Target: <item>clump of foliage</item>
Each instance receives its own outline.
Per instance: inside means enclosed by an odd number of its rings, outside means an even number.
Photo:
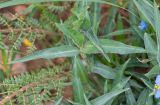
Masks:
[[[46,5],[40,4],[33,4],[29,5],[26,11],[21,11],[24,13],[17,13],[7,12],[6,14],[10,15],[6,17],[5,13],[1,13],[0,16],[0,25],[1,29],[0,34],[0,39],[1,41],[0,45],[2,60],[2,65],[4,69],[3,72],[6,77],[10,76],[12,65],[7,65],[13,60],[14,60],[16,55],[19,54],[23,55],[29,54],[33,52],[37,49],[35,44],[34,44],[36,40],[43,41],[42,39],[43,39],[47,36],[53,35],[56,31],[55,24],[55,22],[59,22],[57,12],[62,12],[68,7],[62,6],[64,5],[61,6],[57,3],[58,4],[54,3],[50,4],[44,4]],[[56,36],[54,39],[54,41],[58,40],[63,36]],[[27,48],[28,49],[24,52],[21,51],[22,46]]]
[[[5,79],[1,85],[1,91],[2,91],[1,95],[3,96],[2,99],[4,99],[0,101],[1,104],[11,105],[15,103],[19,104],[19,105],[23,104],[34,105],[41,105],[42,102],[50,100],[52,101],[54,100],[52,99],[57,100],[62,96],[64,87],[69,85],[69,83],[67,83],[68,78],[69,80],[68,76],[63,77],[63,75],[66,75],[62,67],[56,66],[53,68],[51,68],[39,70],[36,72],[32,72],[31,74],[27,73],[14,77],[9,78],[11,79]]]
[[[72,68],[72,74],[73,100],[67,100],[70,104],[77,105],[136,105],[158,105],[160,101],[156,96],[160,88],[159,83],[154,86],[155,82],[155,78],[160,72],[159,68],[160,66],[160,30],[159,32],[160,24],[160,12],[156,1],[148,0],[125,0],[120,2],[111,0],[106,1],[102,0],[84,0],[80,1],[76,1],[71,11],[71,14],[66,20],[53,22],[52,18],[46,19],[48,17],[44,17],[49,23],[44,29],[47,27],[56,27],[59,31],[63,33],[63,40],[59,43],[50,48],[46,48],[42,50],[34,52],[31,54],[19,59],[12,61],[11,64],[19,62],[23,62],[41,58],[48,59],[52,59],[60,57],[69,57]],[[4,7],[21,4],[27,3],[30,1],[24,0],[23,1],[16,0],[5,2],[0,4],[0,7]],[[106,9],[102,7],[102,3],[104,5],[112,5],[108,8],[107,17],[103,14],[101,14],[101,10]],[[52,2],[52,0],[45,1],[39,0],[33,0],[32,3]],[[60,99],[59,104],[68,105],[65,103]],[[44,10],[47,15],[48,12],[52,7]],[[107,18],[106,23],[102,18]],[[38,8],[42,8],[39,5]]]

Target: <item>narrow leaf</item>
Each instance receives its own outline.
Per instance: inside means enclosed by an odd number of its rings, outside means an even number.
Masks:
[[[84,97],[86,104],[84,105],[92,105],[84,93]]]
[[[153,27],[155,27],[154,16],[154,9],[152,4],[147,0],[133,0],[138,9],[145,17]]]
[[[91,101],[92,105],[104,105],[110,100],[116,96],[117,96],[122,93],[128,90],[128,87],[127,89],[123,89],[114,91],[109,93],[107,93]]]
[[[63,99],[63,97],[62,97],[53,105],[60,105],[60,104]]]
[[[154,7],[154,12],[155,26],[156,33],[157,41],[157,45],[158,49],[157,56],[157,60],[160,67],[160,20],[159,22],[160,17],[159,8],[158,10],[157,5],[155,2]]]
[[[130,88],[129,90],[125,92],[126,97],[126,101],[127,103],[125,104],[130,105],[137,105],[135,97],[130,87],[128,83],[126,87],[129,88]]]
[[[74,44],[78,47],[81,47],[82,46],[84,41],[84,37],[82,33],[78,31],[68,28],[65,24],[61,23],[61,24],[56,23],[56,25],[60,31],[64,33],[64,35],[65,35],[72,40]]]
[[[147,52],[142,48],[140,47],[130,46],[132,45],[127,45],[123,43],[116,41],[108,39],[100,39],[100,43],[104,51],[104,53],[111,53],[124,54],[139,53],[143,53]],[[101,53],[90,41],[86,43],[83,49],[81,49],[81,51],[87,54],[92,54]]]
[[[48,59],[52,59],[60,57],[72,57],[78,54],[79,54],[79,52],[77,48],[70,46],[65,45],[57,47],[49,48],[35,52],[32,54],[19,59],[15,59],[17,60],[10,62],[12,63],[23,62],[32,60],[41,58]]]
[[[156,77],[157,74],[160,74],[160,70],[158,65],[156,65],[150,70],[149,71],[149,72],[145,74],[146,77],[151,78]]]
[[[93,67],[93,71],[91,72],[98,74],[107,79],[114,79],[115,77],[115,70],[107,66],[101,64],[97,64]]]
[[[106,35],[104,36],[106,37],[110,37],[122,35],[130,33],[134,30],[132,29],[128,28],[130,29],[125,29],[117,30],[113,32],[109,33]]]

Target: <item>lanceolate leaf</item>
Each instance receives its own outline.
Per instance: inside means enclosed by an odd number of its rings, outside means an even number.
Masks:
[[[108,34],[108,33],[112,32],[116,25],[115,24],[115,19],[118,9],[119,8],[113,7],[109,10],[109,12],[110,16],[108,16],[108,20],[105,26],[104,30],[104,34]],[[115,3],[118,1],[114,0],[111,2]]]
[[[109,93],[107,93],[91,101],[92,105],[104,105],[109,101],[116,96],[117,96],[125,91],[129,90],[128,89],[127,87],[127,89],[123,89],[114,91]]]
[[[151,78],[155,77],[157,74],[160,74],[160,70],[158,65],[155,65],[149,72],[145,74],[146,77]]]
[[[157,54],[157,48],[156,44],[152,38],[151,38],[149,34],[145,33],[144,38],[145,47],[147,52],[147,53],[152,54],[152,56]]]
[[[64,45],[62,46],[50,48],[35,52],[32,54],[16,60],[11,62],[11,63],[22,62],[28,61],[41,58],[48,59],[52,59],[60,57],[71,57],[76,55],[79,54],[79,50],[77,48],[70,46]]]
[[[74,95],[73,93],[74,99],[74,101],[77,103],[81,103],[79,104],[85,105],[85,100],[83,94],[84,96],[84,92],[83,89],[80,79],[81,78],[75,77],[73,79],[73,91]]]
[[[64,33],[64,35],[65,35],[72,40],[74,44],[78,47],[81,47],[83,45],[84,41],[84,37],[82,33],[80,32],[67,27],[65,24],[59,24],[57,23],[56,25],[60,31]]]
[[[16,60],[11,62],[11,63],[22,62],[23,62],[36,59],[43,58],[48,59],[52,59],[60,57],[71,57],[79,54],[79,50],[75,47],[67,45],[65,45],[63,46],[55,47],[46,49],[39,51],[35,52],[32,54]],[[101,44],[103,48],[105,53],[113,53],[122,54],[139,53],[143,53],[146,51],[143,48],[127,45],[117,41],[106,39],[102,39],[100,40],[100,44]],[[90,42],[88,42],[82,50],[81,48],[81,52],[85,53],[86,54],[102,53]]]
[[[4,8],[7,7],[21,4],[34,3],[47,2],[51,2],[64,1],[84,1],[82,0],[31,0],[33,1],[29,0],[11,0],[9,1],[5,1],[7,2],[0,3],[0,8]],[[88,2],[102,3],[110,5],[121,8],[126,10],[128,10],[118,5],[111,2],[109,2],[102,0],[88,0]]]
[[[155,27],[157,39],[157,45],[158,49],[157,56],[157,60],[160,67],[160,23],[159,18],[160,20],[160,13],[155,3],[154,6],[154,15],[155,23]]]
[[[86,105],[91,105],[91,104],[85,94],[84,93],[84,97]]]
[[[147,0],[134,0],[134,2],[138,9],[145,17],[150,23],[153,27],[155,27],[154,16],[154,9],[152,4]]]
[[[122,35],[127,34],[133,32],[133,29],[129,29],[131,28],[127,29],[117,30],[116,31],[109,33],[104,37],[110,37]]]
[[[151,59],[151,63],[154,65],[157,64],[157,59],[156,61],[157,53],[157,46],[155,42],[149,35],[150,34],[145,33],[144,40],[145,48],[147,52],[149,59],[150,61]]]
[[[137,105],[153,105],[153,97],[148,95],[150,93],[149,89],[145,88],[141,93],[137,101]]]
[[[74,99],[74,101],[77,103],[81,103],[79,104],[85,105],[84,92],[82,84],[82,82],[80,81],[84,80],[85,82],[85,76],[84,71],[81,71],[84,69],[80,68],[79,64],[79,60],[75,55],[73,62],[73,71],[72,69],[73,73],[73,91],[74,95],[73,93]]]
[[[73,72],[74,76],[75,76],[79,77],[82,82],[83,83],[88,84],[87,73],[87,71],[84,67],[79,57],[77,55],[75,58],[74,56],[73,65]]]
[[[93,67],[93,71],[91,72],[98,74],[107,79],[114,79],[115,77],[115,70],[109,67],[102,64],[98,64]]]
[[[91,34],[87,32],[85,33],[86,37],[89,39],[90,42],[94,45],[94,47],[105,57],[106,60],[108,60],[110,62],[110,59],[109,58],[108,55],[106,55],[103,48],[103,46],[101,45],[100,41],[97,36],[95,35],[95,33],[93,33],[93,31],[91,30],[92,34]],[[93,35],[92,35],[93,34]]]
[[[122,89],[124,88],[130,79],[132,77],[130,77],[126,78],[121,79],[121,81],[120,81],[116,84],[117,79],[116,81],[117,78],[115,78],[114,83],[112,86],[113,86],[111,92],[112,90],[112,92],[117,90]],[[115,97],[111,99],[111,101],[110,99],[106,105],[112,105],[113,101],[117,98]]]
[[[125,92],[126,98],[126,104],[129,105],[136,105],[136,100],[134,95],[129,84],[127,84],[126,87],[131,89],[129,89],[129,90]]]
[[[123,54],[138,53],[145,53],[146,51],[142,48],[129,45],[127,45],[123,43],[116,41],[108,39],[101,39],[99,40],[102,47],[105,53],[112,53]],[[85,46],[81,51],[87,54],[93,54],[100,53],[100,52],[91,42],[87,42],[85,45]]]
[[[152,90],[153,86],[153,85],[149,78],[148,78],[142,74],[136,72],[132,72],[129,71],[125,72],[125,73],[137,78],[138,79],[142,81],[148,88]]]
[[[113,83],[115,85],[120,83],[124,77],[124,71],[125,71],[130,60],[129,58],[125,63],[121,66],[119,71],[117,71],[117,73]],[[124,81],[123,80],[123,82],[124,82]]]
[[[54,104],[56,105],[60,105],[62,100],[63,100],[63,97],[62,97]]]

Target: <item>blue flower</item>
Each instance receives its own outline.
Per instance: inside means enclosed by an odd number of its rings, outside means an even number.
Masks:
[[[160,75],[157,75],[155,82],[155,87],[154,85],[155,93],[155,98],[160,98]]]
[[[160,97],[160,90],[156,90],[155,97],[155,98],[159,99]]]
[[[145,31],[148,27],[148,24],[143,20],[141,20],[140,24],[139,22],[139,27],[141,31]]]

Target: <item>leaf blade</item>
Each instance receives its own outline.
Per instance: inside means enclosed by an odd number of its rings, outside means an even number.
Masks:
[[[128,90],[128,88],[124,89],[117,90],[109,93],[107,93],[91,101],[92,105],[104,105],[110,100],[114,97]]]
[[[19,62],[25,62],[31,60],[33,60],[41,58],[48,59],[52,59],[60,57],[71,57],[76,55],[79,54],[79,50],[76,48],[71,46],[63,45],[64,46],[55,47],[42,50],[35,52],[32,54],[19,59],[17,59],[11,62],[11,64]]]
[[[100,43],[104,51],[104,53],[111,53],[124,54],[139,53],[145,53],[146,51],[146,50],[140,47],[130,46],[132,45],[127,45],[121,42],[116,41],[108,39],[100,39]],[[90,42],[87,42],[82,50],[82,52],[86,53],[87,54],[93,54],[100,53],[100,51],[98,51],[96,47],[89,41]]]

